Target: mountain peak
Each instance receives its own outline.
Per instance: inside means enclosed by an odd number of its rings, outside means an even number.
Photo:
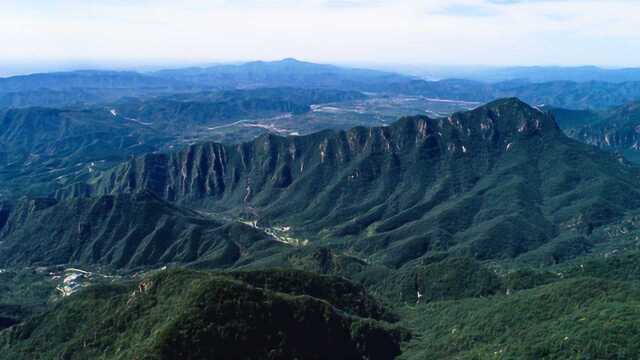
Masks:
[[[562,133],[555,121],[554,117],[548,112],[543,111],[539,107],[530,105],[515,97],[496,100],[479,107],[471,111],[453,114],[458,117],[470,119],[469,121],[480,121],[482,129],[488,129],[493,127],[502,132],[511,132],[515,131],[527,134],[539,132],[540,133]]]
[[[303,62],[297,59],[292,57],[288,57],[276,62],[287,63],[301,63]]]
[[[517,97],[506,97],[508,98],[503,98],[495,100],[484,105],[484,107],[509,107],[528,108],[532,108],[531,106]]]

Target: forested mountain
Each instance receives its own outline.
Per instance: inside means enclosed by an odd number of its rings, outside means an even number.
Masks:
[[[412,260],[442,252],[470,255],[480,259],[520,258],[543,263],[553,263],[588,251],[596,240],[589,237],[599,227],[616,222],[624,213],[637,210],[640,205],[640,194],[634,186],[640,174],[636,168],[619,162],[614,156],[567,138],[549,114],[514,99],[505,99],[440,120],[423,117],[405,118],[389,127],[375,128],[357,128],[342,132],[326,132],[300,137],[263,136],[252,142],[235,145],[208,143],[194,145],[178,152],[151,154],[136,158],[99,176],[88,184],[73,186],[60,193],[60,197],[130,193],[149,191],[169,201],[221,211],[265,224],[280,224],[292,227],[298,236],[327,244],[339,244],[364,257],[392,266],[400,266]]]
[[[19,202],[11,212],[4,226],[0,227],[0,256],[3,266],[19,265],[86,264],[106,265],[118,268],[132,268],[174,263],[223,268],[250,261],[259,252],[263,258],[283,244],[266,234],[247,225],[237,222],[230,222],[213,215],[207,215],[171,205],[150,194],[144,194],[105,196],[96,198],[74,199],[59,202],[49,199],[25,200]]]

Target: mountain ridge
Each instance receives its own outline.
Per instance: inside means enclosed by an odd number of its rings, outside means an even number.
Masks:
[[[588,239],[593,230],[640,206],[640,195],[632,185],[639,177],[638,169],[617,162],[616,157],[570,139],[563,134],[550,114],[512,98],[493,102],[473,110],[438,119],[423,117],[405,118],[388,127],[354,129],[338,132],[328,131],[300,137],[262,136],[252,142],[235,145],[208,143],[194,145],[182,151],[138,157],[94,179],[90,183],[60,192],[59,197],[151,191],[166,200],[210,209],[265,224],[281,224],[292,227],[299,236],[340,247],[346,244],[351,251],[392,266],[400,266],[417,258],[440,252],[470,254],[481,259],[510,258],[526,255],[544,262],[562,261],[562,257],[555,258],[556,247],[574,244],[577,254],[586,252],[594,243]]]

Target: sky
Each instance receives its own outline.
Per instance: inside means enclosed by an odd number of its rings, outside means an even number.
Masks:
[[[0,73],[41,66],[72,66],[89,65],[123,67],[133,64],[151,66],[276,59],[292,57],[310,61],[345,64],[523,65],[595,65],[615,67],[640,65],[640,0],[299,0],[3,0],[0,4],[0,43],[2,50]]]

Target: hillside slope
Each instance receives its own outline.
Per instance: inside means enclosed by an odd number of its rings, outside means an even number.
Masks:
[[[586,277],[580,277],[522,291],[506,296],[437,302],[405,309],[402,316],[408,319],[406,326],[422,335],[416,337],[404,350],[400,359],[566,359],[570,358],[589,359],[619,359],[634,358],[640,349],[638,345],[640,340],[635,327],[640,318],[636,310],[640,293],[637,283],[626,283]]]
[[[22,200],[10,214],[3,228],[0,222],[0,262],[3,266],[22,265],[54,265],[58,264],[105,265],[118,268],[130,268],[156,266],[172,263],[177,263],[213,267],[229,267],[243,261],[247,262],[259,252],[263,257],[284,245],[262,232],[240,223],[226,221],[169,204],[148,193],[132,195],[105,196],[85,199],[74,199],[58,202],[50,199]]]
[[[295,358],[306,359],[342,358],[347,359],[390,359],[399,353],[399,343],[405,333],[388,325],[368,318],[366,312],[358,312],[362,317],[353,316],[353,309],[346,304],[355,299],[353,292],[342,292],[331,284],[342,280],[298,272],[289,272],[290,281],[286,283],[278,281],[279,287],[276,291],[260,284],[250,285],[252,280],[268,280],[274,273],[240,273],[235,276],[245,281],[239,281],[228,275],[181,271],[164,271],[133,284],[102,286],[87,289],[59,303],[47,312],[23,324],[0,333],[0,343],[5,359],[49,359],[53,358],[78,359],[96,358],[105,359],[287,359]],[[295,289],[311,283],[323,283],[327,291],[317,287],[315,293],[333,292],[333,296],[318,298]],[[364,302],[375,303],[372,299],[361,289],[356,297]],[[60,322],[76,325],[59,327]]]

